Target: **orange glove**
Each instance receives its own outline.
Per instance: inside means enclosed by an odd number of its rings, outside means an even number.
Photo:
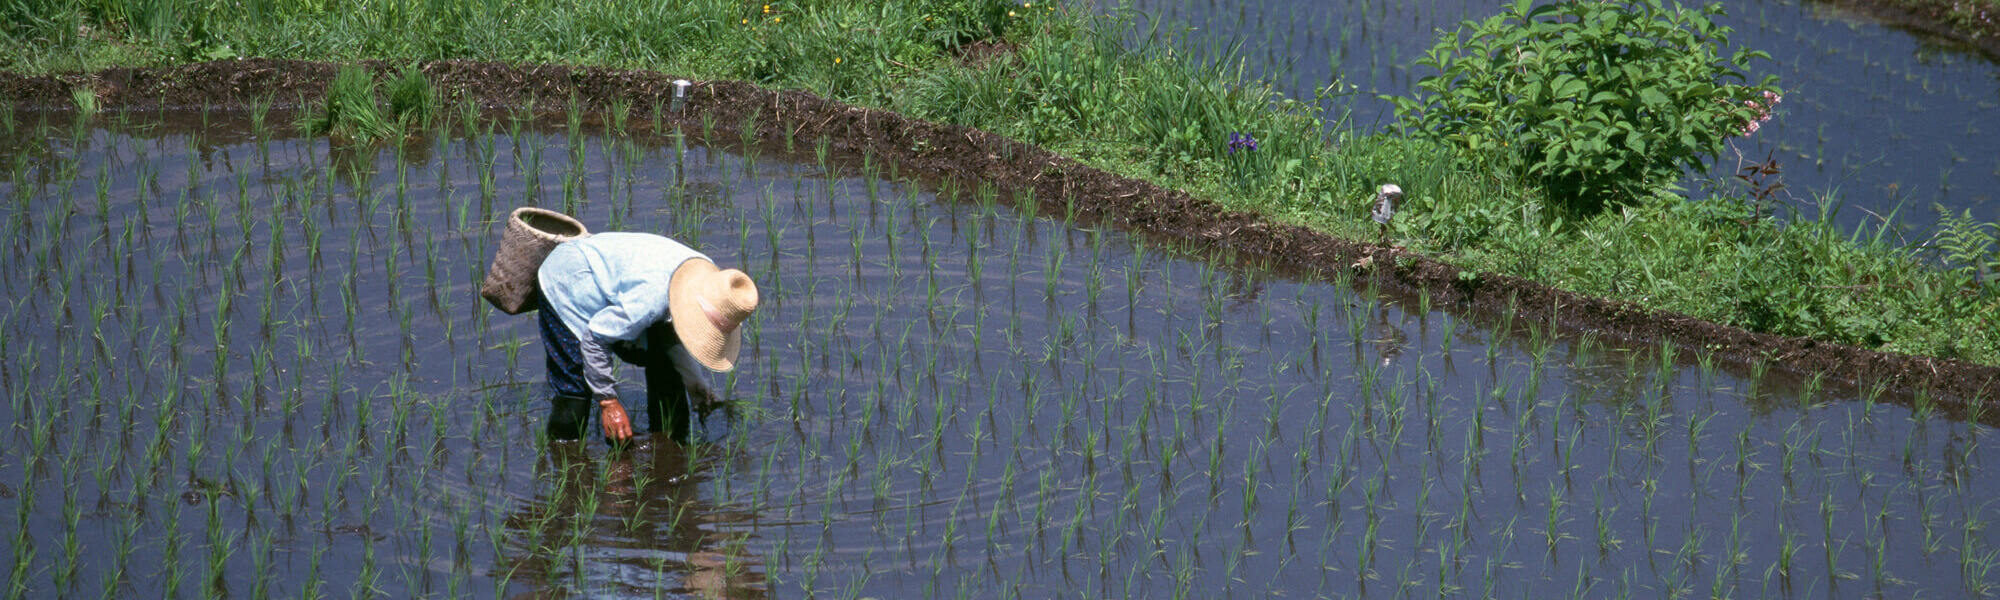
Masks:
[[[606,438],[616,441],[626,441],[632,437],[632,429],[630,421],[620,401],[616,398],[609,397],[600,400],[601,412],[600,419]]]

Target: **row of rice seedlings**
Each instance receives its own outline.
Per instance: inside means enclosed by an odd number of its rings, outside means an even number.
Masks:
[[[1664,405],[1656,401],[1645,406],[1647,417],[1646,421],[1648,429],[1656,431],[1660,430],[1660,420],[1671,414],[1661,410]],[[1702,426],[1700,422],[1692,421],[1688,421],[1688,428],[1690,432],[1690,451],[1695,440],[1699,438],[1699,431]],[[1535,362],[1540,363],[1545,362],[1538,357],[1546,355],[1546,344],[1542,343],[1538,343],[1536,353],[1537,358]],[[1550,505],[1553,513],[1560,514],[1560,509],[1564,506],[1563,501],[1559,500]],[[1661,380],[1664,381],[1672,377],[1672,372],[1668,370],[1662,370]],[[850,244],[857,248],[860,242],[852,241],[856,236],[850,236]],[[1699,529],[1690,529],[1689,531],[1694,532],[1698,535]],[[1531,387],[1535,385],[1540,385],[1537,383],[1530,383]],[[1654,436],[1655,443],[1657,443],[1657,435]],[[858,254],[858,251],[853,251],[852,254]],[[1687,545],[1686,540],[1683,540],[1684,545]],[[1575,439],[1572,434],[1571,440]],[[876,470],[880,472],[881,468]],[[851,261],[856,259],[850,259]]]
[[[944,417],[941,413],[936,420],[936,422],[940,422],[941,425],[944,421]],[[1030,412],[1030,414],[1034,414],[1034,412]],[[1071,397],[1074,398],[1074,396]],[[880,472],[880,470],[877,471]]]
[[[228,269],[229,272],[234,273],[233,277],[227,274],[220,280],[227,285],[225,298],[229,298],[235,295],[243,292],[242,286],[245,279],[242,265],[245,263],[239,258],[246,255],[239,250],[237,254],[239,260],[232,261],[233,266]],[[102,325],[105,321],[104,315],[106,303],[100,299],[94,303],[94,323]],[[204,462],[199,458],[204,455],[199,449],[191,449],[189,456],[191,457],[188,463],[192,468]],[[228,321],[226,317],[228,310],[221,310],[215,322],[218,329],[226,328]],[[257,351],[253,353],[253,361],[264,360],[271,355],[268,349]],[[272,295],[267,292],[265,295],[266,300],[264,304],[267,307],[264,314],[270,314],[270,307],[275,306],[275,302]],[[232,452],[224,454],[224,462],[231,463],[236,462],[228,457],[234,456],[233,449],[240,447],[240,444],[235,446],[231,446]],[[192,290],[192,287],[183,287],[181,295],[183,299],[181,306],[185,308],[189,304],[184,300],[187,296],[186,292]],[[227,343],[231,336],[225,334],[215,337],[222,343]],[[101,469],[98,472],[100,481],[104,481],[108,480],[105,470]],[[160,444],[154,444],[155,451],[154,453],[156,457],[161,454],[158,450],[167,447]],[[198,442],[197,448],[208,447],[208,444]],[[273,263],[278,263],[277,253],[273,252]],[[163,426],[160,431],[163,436],[169,430]],[[220,203],[211,202],[209,206],[214,207],[220,206]],[[155,457],[155,465],[164,462]],[[211,208],[210,214],[213,215],[217,212]],[[101,337],[102,333],[97,333],[93,336]],[[173,414],[170,412],[165,412],[161,414]],[[69,471],[77,471],[77,469],[69,469]],[[219,561],[215,564],[220,564],[224,561]],[[211,429],[204,429],[201,431],[208,431]],[[100,298],[102,298],[102,292],[100,292]],[[70,456],[77,456],[74,453]],[[279,224],[283,221],[277,221]],[[203,438],[197,438],[198,441]]]

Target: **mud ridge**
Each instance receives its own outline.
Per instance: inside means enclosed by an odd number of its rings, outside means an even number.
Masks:
[[[1887,26],[1917,34],[1920,39],[1927,38],[1960,48],[1969,53],[1978,55],[1989,61],[2000,63],[2000,7],[1992,8],[1986,18],[1955,22],[1951,15],[1953,9],[1961,7],[1962,0],[1814,0],[1815,3],[1836,7],[1880,22]]]
[[[1257,214],[1234,211],[1178,191],[1097,170],[1047,150],[972,128],[928,122],[886,111],[856,107],[795,90],[768,90],[743,81],[700,81],[693,86],[683,112],[662,115],[663,123],[700,128],[706,119],[720,132],[741,135],[737,128],[754,117],[760,139],[829,139],[835,152],[875,155],[929,176],[991,183],[1004,193],[1025,194],[1089,217],[1146,233],[1270,258],[1283,266],[1330,277],[1343,270],[1403,290],[1427,289],[1439,301],[1490,311],[1518,310],[1519,317],[1640,343],[1667,341],[1689,348],[1703,348],[1728,361],[1746,364],[1760,361],[1793,373],[1824,373],[1829,381],[1853,385],[1887,383],[1893,390],[1931,395],[1948,412],[1995,422],[2000,417],[1981,410],[1985,398],[2000,390],[2000,368],[1958,360],[1906,355],[1753,332],[1625,302],[1585,296],[1519,278],[1485,274],[1465,276],[1458,267],[1395,248],[1343,239],[1301,227],[1274,223]],[[260,101],[296,103],[319,97],[338,67],[334,63],[248,59],[144,69],[109,69],[100,72],[31,77],[0,72],[0,92],[21,108],[69,106],[72,88],[88,86],[106,109],[238,108]],[[675,76],[657,72],[554,65],[519,65],[466,61],[437,61],[421,67],[451,102],[470,100],[492,108],[522,106],[533,100],[541,109],[562,110],[572,97],[587,110],[602,110],[621,99],[639,121],[671,100]],[[395,67],[383,62],[363,63],[385,79]]]

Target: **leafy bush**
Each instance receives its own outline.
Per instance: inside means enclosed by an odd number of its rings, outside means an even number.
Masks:
[[[1518,0],[1500,14],[1479,23],[1465,22],[1458,32],[1444,34],[1419,64],[1439,72],[1419,81],[1416,97],[1391,98],[1406,129],[1415,136],[1441,139],[1504,162],[1547,190],[1553,204],[1573,218],[1594,214],[1609,205],[1627,205],[1678,179],[1685,168],[1706,172],[1704,158],[1721,152],[1727,138],[1747,134],[1776,98],[1775,76],[1758,85],[1745,85],[1747,64],[1754,58],[1769,59],[1766,53],[1739,49],[1725,59],[1718,54],[1732,30],[1710,20],[1723,11],[1718,4],[1695,11],[1678,6],[1665,10],[1658,0],[1568,1],[1532,6],[1531,0]]]

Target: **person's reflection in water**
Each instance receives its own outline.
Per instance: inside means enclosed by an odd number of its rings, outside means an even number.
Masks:
[[[578,444],[551,444],[539,468],[542,491],[508,518],[507,526],[511,539],[504,549],[499,571],[512,571],[511,584],[529,589],[516,597],[654,598],[658,597],[765,598],[761,558],[750,554],[745,547],[747,534],[727,533],[730,524],[749,521],[754,514],[703,504],[701,486],[711,445],[683,445],[664,435],[640,436],[627,450],[594,457]]]
[[[1392,323],[1390,317],[1391,309],[1385,305],[1377,309],[1375,322],[1368,342],[1375,346],[1381,367],[1387,367],[1402,354],[1408,344],[1408,335],[1403,329],[1403,322],[1407,322],[1409,316],[1403,313],[1400,322]]]

